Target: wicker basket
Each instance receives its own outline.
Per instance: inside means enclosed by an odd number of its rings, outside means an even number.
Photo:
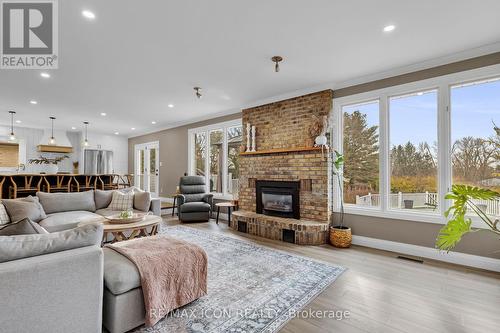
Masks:
[[[340,229],[340,228],[331,227],[330,230],[330,243],[334,246],[340,248],[347,248],[351,246],[352,240],[351,228]]]

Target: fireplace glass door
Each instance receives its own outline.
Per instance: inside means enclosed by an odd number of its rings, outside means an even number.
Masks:
[[[263,210],[268,212],[270,211],[284,213],[293,213],[293,198],[291,194],[279,194],[266,192],[262,192],[262,198]]]

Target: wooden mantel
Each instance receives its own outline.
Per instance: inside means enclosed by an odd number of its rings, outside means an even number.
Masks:
[[[295,147],[293,148],[288,148],[274,149],[264,150],[252,152],[244,152],[240,153],[240,156],[263,155],[276,154],[282,153],[286,153],[307,152],[311,152],[320,151],[323,149],[320,147]]]

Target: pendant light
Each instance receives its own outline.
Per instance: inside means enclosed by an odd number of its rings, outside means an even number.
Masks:
[[[16,113],[15,111],[11,110],[8,111],[11,117],[11,129],[8,142],[14,142],[16,141],[16,137],[15,136],[13,127],[14,121],[14,116]]]
[[[89,146],[88,137],[88,126],[89,122],[88,121],[84,121],[83,123],[85,127],[85,136],[83,144],[84,147],[88,147]]]
[[[282,60],[283,62],[283,57],[279,56],[274,56],[270,59],[275,63],[275,72],[279,72],[280,70],[279,64]]]
[[[56,118],[52,116],[48,118],[52,119],[51,120],[51,136],[49,140],[49,145],[56,145],[56,141],[54,135],[54,121]]]
[[[200,87],[196,87],[192,88],[195,90],[195,95],[199,100],[202,96],[201,90],[202,88]]]

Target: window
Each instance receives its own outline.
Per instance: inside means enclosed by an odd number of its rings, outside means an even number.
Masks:
[[[241,120],[237,120],[189,130],[189,173],[195,175],[200,175],[206,177],[207,190],[220,196],[231,198],[238,193],[239,164],[238,161],[241,143],[242,143],[242,131]]]
[[[239,157],[240,149],[242,142],[242,126],[235,126],[227,129],[227,143],[228,147],[227,162],[227,174],[228,178],[227,187],[227,194],[237,194],[239,187]]]
[[[194,174],[196,175],[205,176],[206,148],[207,141],[206,139],[206,135],[205,131],[200,133],[194,133],[195,147],[194,152],[195,156],[194,157],[195,161],[194,166]]]
[[[390,150],[390,191],[388,203],[391,209],[404,209],[408,212],[420,211],[425,212],[439,212],[438,208],[437,149],[437,90],[430,90],[389,98]]]
[[[17,144],[12,143],[0,142],[0,168],[14,168],[18,167],[19,163],[19,145]]]
[[[222,193],[222,173],[223,165],[222,167],[223,157],[223,130],[218,129],[210,131],[210,157],[209,161],[210,165],[210,173],[209,186],[210,192]]]
[[[343,120],[343,152],[345,159],[343,178],[344,203],[367,207],[380,206],[379,179],[379,104],[378,100],[365,103],[345,106],[342,108]]]
[[[444,197],[453,184],[466,184],[500,191],[500,65],[473,70],[339,98],[334,101],[334,127],[341,130],[331,132],[334,139],[333,148],[342,152],[345,158],[343,174],[345,212],[349,213],[435,223],[445,223],[444,212],[453,204]],[[475,202],[480,208],[495,219],[500,217],[500,200]],[[340,209],[340,192],[332,188],[338,199],[333,201],[336,210]],[[476,220],[472,217],[475,228],[485,226]]]
[[[457,184],[463,184],[492,189],[500,193],[500,80],[492,80],[465,84],[452,87],[451,92],[451,135],[452,183]],[[476,205],[486,213],[495,217],[500,217],[500,200],[483,201],[477,200]]]

